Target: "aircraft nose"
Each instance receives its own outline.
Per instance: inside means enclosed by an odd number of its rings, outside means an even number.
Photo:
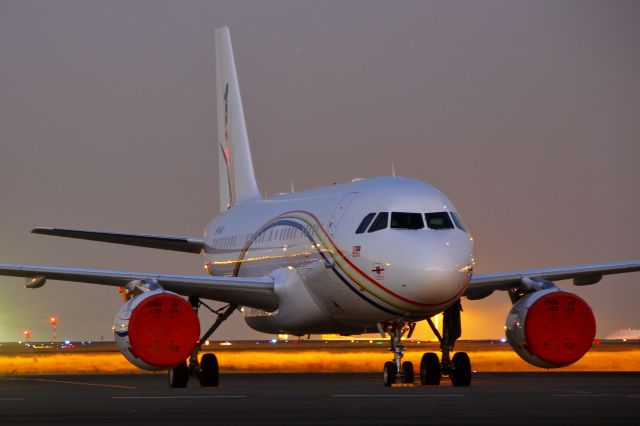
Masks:
[[[395,280],[399,291],[418,305],[422,305],[421,309],[440,306],[452,303],[466,290],[473,268],[473,241],[468,234],[457,230],[451,231],[438,231],[429,236],[431,238],[410,244],[410,252],[404,253],[402,264],[396,269],[397,275]]]

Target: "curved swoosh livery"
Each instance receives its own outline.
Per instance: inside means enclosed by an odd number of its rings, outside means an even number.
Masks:
[[[474,276],[474,242],[452,202],[442,192],[424,182],[394,176],[363,179],[302,192],[263,197],[256,182],[228,28],[215,30],[218,138],[220,214],[207,225],[202,238],[49,228],[35,228],[32,233],[202,254],[207,275],[181,275],[29,265],[0,265],[0,274],[27,278],[26,288],[40,288],[49,280],[81,282],[120,287],[124,302],[114,321],[114,337],[124,356],[139,367],[151,370],[168,369],[171,387],[185,387],[190,376],[197,377],[204,387],[218,385],[218,359],[210,353],[198,358],[200,346],[235,310],[241,310],[248,325],[261,332],[303,335],[314,333],[356,334],[376,331],[389,338],[393,359],[384,365],[384,385],[414,382],[414,366],[403,360],[402,336],[410,337],[417,322],[426,320],[441,343],[441,354],[424,353],[418,372],[421,385],[438,385],[442,376],[448,376],[456,386],[470,385],[472,368],[466,352],[453,353],[455,343],[461,334],[461,298],[479,299],[504,290],[514,304],[506,319],[507,340],[525,361],[544,368],[562,367],[578,360],[588,351],[595,334],[595,319],[586,301],[554,285],[554,280],[572,279],[576,285],[596,284],[605,275],[640,271],[640,260],[498,273]],[[201,334],[197,312],[207,299],[228,302],[212,326]],[[430,318],[439,313],[444,315],[441,331]]]
[[[381,283],[372,278],[370,274],[363,271],[348,258],[327,232],[317,217],[310,212],[298,210],[284,213],[272,219],[264,225],[250,238],[242,249],[241,254],[236,263],[233,275],[237,276],[241,266],[246,261],[253,261],[246,256],[252,244],[265,230],[272,230],[278,226],[293,227],[299,229],[309,241],[311,251],[315,250],[324,259],[331,258],[338,270],[339,274],[347,280],[346,284],[361,290],[376,299],[373,303],[382,303],[392,306],[397,309],[397,313],[401,314],[405,311],[414,311],[421,312],[428,308],[439,307],[439,310],[460,296],[467,289],[466,285],[460,288],[456,294],[451,297],[439,301],[435,299],[429,303],[415,301],[396,293]],[[286,219],[296,219],[301,222],[302,226],[297,225]],[[257,258],[264,261],[266,256]],[[208,265],[216,265],[214,261]]]

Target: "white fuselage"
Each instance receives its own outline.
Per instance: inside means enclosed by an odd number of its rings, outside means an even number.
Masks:
[[[262,332],[300,334],[327,332],[349,334],[375,331],[376,323],[400,318],[415,321],[435,315],[457,301],[466,290],[473,270],[473,240],[468,233],[456,227],[445,229],[433,229],[427,226],[420,229],[403,228],[391,219],[393,213],[420,213],[455,212],[453,205],[440,191],[422,182],[397,177],[379,177],[302,192],[278,195],[237,206],[216,217],[207,227],[205,233],[205,267],[211,275],[246,276],[274,276],[279,303],[278,309],[272,312],[243,308],[245,318],[249,326]],[[355,232],[367,214],[389,212],[388,226],[374,232]]]

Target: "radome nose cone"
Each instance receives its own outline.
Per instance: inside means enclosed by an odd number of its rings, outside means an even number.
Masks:
[[[429,306],[436,306],[449,303],[462,295],[467,288],[473,266],[473,242],[468,234],[458,230],[449,231],[435,231],[429,234],[428,238],[415,242],[408,252],[398,258],[405,267],[399,267],[397,278],[400,285],[399,289],[409,299],[421,304]]]
[[[460,296],[465,291],[468,284],[470,275],[468,272],[440,270],[436,270],[426,271],[422,270],[408,272],[401,289],[408,299],[420,304],[427,306],[436,306],[448,303]]]

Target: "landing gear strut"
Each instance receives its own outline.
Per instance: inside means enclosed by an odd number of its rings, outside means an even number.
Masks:
[[[458,301],[443,312],[443,331],[442,336],[430,318],[426,320],[439,341],[442,355],[441,361],[436,353],[430,352],[423,354],[420,365],[420,381],[422,385],[440,385],[441,376],[449,376],[454,386],[469,386],[471,381],[471,364],[466,352],[457,352],[451,357],[456,341],[461,335],[461,320],[460,313],[462,309],[461,303]],[[401,362],[406,348],[401,343],[402,336],[406,333],[410,339],[416,324],[400,321],[378,323],[378,330],[383,337],[388,333],[390,337],[390,350],[393,354],[394,360],[384,363],[383,380],[385,386],[389,387],[399,380],[403,383],[413,383],[414,378],[413,365],[410,361]]]
[[[378,326],[380,333],[384,336],[387,332],[390,337],[390,345],[389,349],[393,354],[394,359],[385,363],[383,373],[383,380],[384,386],[389,387],[399,380],[403,383],[413,383],[414,377],[413,364],[409,361],[401,362],[405,352],[405,348],[400,341],[402,337],[406,332],[409,339],[415,328],[415,323],[410,323],[399,321],[394,322],[380,323]]]
[[[463,309],[459,300],[443,312],[443,332],[441,336],[430,317],[427,321],[433,332],[439,340],[442,354],[442,360],[439,365],[437,354],[433,353],[425,353],[422,359],[420,372],[421,378],[422,385],[435,385],[439,384],[441,374],[450,377],[454,386],[469,386],[471,381],[471,365],[467,353],[463,352],[457,352],[451,359],[450,355],[454,348],[455,342],[461,335],[461,324],[460,313]]]
[[[217,310],[213,309],[204,303],[197,297],[190,297],[189,301],[196,312],[202,306],[203,306],[218,316],[213,325],[204,333],[190,355],[188,365],[186,361],[179,365],[170,369],[168,375],[170,388],[182,388],[186,387],[190,376],[198,378],[202,387],[217,387],[219,383],[219,368],[217,359],[215,354],[209,353],[202,356],[201,362],[198,361],[198,354],[201,350],[203,344],[215,331],[233,312],[238,306],[231,303]]]

